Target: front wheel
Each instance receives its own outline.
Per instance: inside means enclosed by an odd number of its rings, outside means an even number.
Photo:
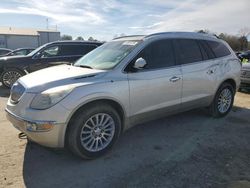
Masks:
[[[213,102],[210,107],[210,111],[212,116],[217,118],[222,117],[223,117],[229,113],[233,105],[235,92],[231,84],[227,83],[223,83],[218,90],[216,94]]]
[[[110,150],[119,136],[121,131],[121,122],[120,118],[118,114],[112,107],[107,104],[95,104],[83,109],[74,116],[69,126],[66,139],[68,148],[74,153],[83,158],[87,159],[91,159],[96,158],[101,156],[109,150]]]
[[[21,71],[14,69],[8,69],[4,71],[1,76],[1,80],[3,85],[8,88],[11,88],[14,83],[21,77],[24,75]]]

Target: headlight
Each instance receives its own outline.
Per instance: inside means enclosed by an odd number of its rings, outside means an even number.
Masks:
[[[40,110],[47,109],[51,107],[60,101],[68,95],[75,87],[76,86],[60,86],[58,87],[52,88],[44,91],[41,93],[36,95],[32,101],[30,106],[31,108]]]

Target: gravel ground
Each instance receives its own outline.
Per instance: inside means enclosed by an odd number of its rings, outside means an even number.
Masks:
[[[49,149],[27,141],[26,139],[18,139],[18,132],[5,118],[4,110],[8,95],[8,91],[0,86],[0,124],[1,128],[0,137],[0,187],[85,187],[137,187],[198,188],[222,188],[226,187],[233,188],[246,188],[250,186],[250,93],[237,93],[235,103],[232,112],[226,117],[222,119],[214,119],[209,116],[205,110],[195,110],[136,126],[125,133],[120,139],[112,151],[104,157],[94,160],[82,160],[65,150]]]

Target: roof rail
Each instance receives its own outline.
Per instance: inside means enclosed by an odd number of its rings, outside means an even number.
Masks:
[[[158,32],[160,33],[155,33],[147,35],[146,38],[148,37],[155,36],[159,35],[164,34],[177,33],[175,32]]]
[[[189,35],[195,34],[206,35],[212,37],[220,39],[219,38],[218,36],[214,34],[205,33],[191,32],[187,32],[177,31],[175,32],[162,32],[150,34],[145,37],[146,38],[153,36],[155,36],[165,34],[172,34],[176,33],[183,34],[191,34]]]
[[[141,37],[146,35],[129,35],[127,36],[122,36],[113,38],[112,40],[124,38],[135,37]]]

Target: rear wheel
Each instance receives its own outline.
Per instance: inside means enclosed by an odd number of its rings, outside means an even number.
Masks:
[[[22,72],[16,69],[8,69],[4,71],[1,76],[1,81],[4,86],[8,88],[12,87],[12,86],[18,79],[24,75]]]
[[[227,83],[223,83],[218,90],[216,94],[213,102],[210,107],[210,111],[213,117],[220,118],[218,117],[223,117],[229,113],[233,105],[235,92],[234,93],[234,89],[231,84]]]
[[[69,125],[67,136],[67,145],[72,152],[83,158],[88,159],[96,158],[101,156],[111,149],[115,142],[118,138],[120,134],[121,130],[121,121],[119,116],[117,112],[110,106],[106,104],[100,104],[96,105],[91,105],[77,113],[77,115],[73,117],[73,119]]]

